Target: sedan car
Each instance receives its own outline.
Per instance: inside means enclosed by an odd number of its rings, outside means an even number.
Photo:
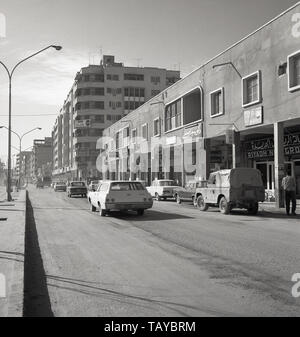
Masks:
[[[58,182],[54,184],[54,191],[56,192],[61,191],[66,192],[67,188],[66,183],[62,182]]]
[[[88,199],[91,206],[91,211],[94,212],[99,208],[99,215],[104,216],[112,211],[124,211],[131,210],[136,211],[138,215],[143,215],[146,209],[152,208],[153,204],[153,200],[150,194],[140,182],[128,181],[107,181],[101,183],[98,188],[96,192],[89,192]]]
[[[80,181],[73,181],[69,183],[67,187],[67,196],[71,198],[73,196],[78,195],[76,196],[86,197],[87,195],[87,188],[84,182]]]
[[[193,202],[194,205],[196,205],[195,195],[196,191],[197,188],[200,187],[201,183],[198,181],[191,181],[187,183],[184,188],[177,189],[175,190],[175,194],[174,196],[177,203],[180,204],[183,202]]]

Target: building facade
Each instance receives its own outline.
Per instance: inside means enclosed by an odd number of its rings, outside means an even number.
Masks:
[[[21,151],[23,152],[17,154],[16,157],[16,173],[21,185],[27,183],[31,182],[31,175],[32,155],[33,155],[31,151]]]
[[[215,57],[187,76],[162,92],[151,100],[105,130],[104,135],[97,144],[101,152],[97,161],[98,170],[103,171],[107,179],[137,179],[146,180],[149,185],[154,178],[168,178],[177,180],[182,184],[196,178],[206,179],[211,171],[235,167],[252,167],[261,170],[265,187],[271,199],[282,205],[282,197],[281,182],[286,169],[291,169],[297,183],[297,196],[300,197],[300,3],[297,4]]]
[[[53,167],[52,158],[53,158],[52,137],[47,137],[44,139],[38,140],[34,140],[33,145],[32,153],[31,170],[31,175],[32,179],[37,179],[37,178],[42,176],[44,172],[43,167],[51,165],[51,169]]]
[[[143,104],[157,94],[180,79],[180,72],[156,68],[125,67],[122,63],[116,63],[114,56],[104,55],[100,65],[91,65],[80,70],[77,74],[73,85],[56,120],[52,133],[53,141],[53,155],[54,169],[53,174],[56,179],[86,179],[90,177],[99,177],[100,174],[95,165],[98,154],[96,147],[97,139],[103,135],[103,130]]]

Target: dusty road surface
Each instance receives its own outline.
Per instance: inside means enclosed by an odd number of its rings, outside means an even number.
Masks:
[[[146,212],[144,217],[139,217],[135,214],[117,214],[104,218],[95,213],[91,213],[86,199],[75,198],[69,199],[65,193],[55,193],[51,189],[37,190],[33,187],[28,191],[33,209],[36,232],[44,268],[37,267],[45,279],[46,285],[45,304],[41,300],[40,306],[51,306],[51,313],[55,316],[236,316],[300,316],[300,300],[292,297],[292,275],[300,271],[300,220],[266,213],[252,217],[241,211],[228,216],[221,215],[218,211],[212,210],[206,213],[201,213],[190,204],[178,205],[173,202],[155,202],[154,208]],[[32,277],[29,267],[28,278]]]

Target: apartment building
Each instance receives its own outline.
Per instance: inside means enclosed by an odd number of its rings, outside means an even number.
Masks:
[[[30,151],[21,151],[23,152],[17,154],[16,157],[16,173],[18,177],[19,179],[20,177],[20,183],[23,184],[31,181],[31,173],[32,157],[33,153]]]
[[[81,69],[77,74],[73,85],[56,120],[52,133],[53,141],[53,155],[54,169],[53,174],[56,179],[86,179],[90,177],[100,177],[101,175],[96,168],[96,161],[99,152],[96,148],[97,140],[103,135],[103,130],[142,105],[150,99],[180,79],[180,72],[157,68],[143,67],[127,67],[120,63],[115,63],[115,57],[110,55],[104,55],[100,65],[90,65]]]
[[[278,206],[282,206],[283,196],[281,183],[285,170],[290,169],[295,177],[297,184],[297,197],[300,198],[300,22],[299,18],[300,2],[292,7],[216,56],[154,98],[105,130],[98,146],[102,148],[97,167],[108,179],[137,179],[146,180],[149,185],[154,178],[165,178],[174,179],[183,184],[192,179],[207,179],[212,171],[237,167],[252,167],[260,170],[266,190],[271,200],[276,200]]]
[[[33,145],[32,153],[31,170],[31,176],[34,180],[35,179],[40,176],[43,175],[43,167],[51,165],[51,167],[53,166],[52,162],[53,158],[52,139],[52,137],[47,137],[44,139],[38,140],[34,140]]]

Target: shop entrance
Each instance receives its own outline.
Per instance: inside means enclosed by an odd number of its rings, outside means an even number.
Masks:
[[[275,173],[274,162],[256,162],[255,168],[259,170],[262,174],[262,178],[263,182],[266,192],[269,192],[274,193],[275,189]]]

